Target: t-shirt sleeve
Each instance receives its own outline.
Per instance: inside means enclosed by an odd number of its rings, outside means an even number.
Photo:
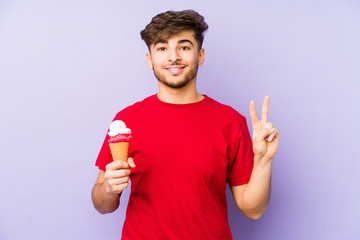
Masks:
[[[106,136],[100,151],[95,164],[99,169],[105,171],[106,169],[106,165],[113,161],[109,145],[108,144],[108,137],[107,133]]]
[[[96,161],[95,164],[99,169],[105,171],[106,169],[106,165],[112,162],[113,160],[110,148],[108,143],[109,137],[107,133],[107,131],[105,137],[105,138],[103,143]],[[134,107],[139,106],[136,102],[135,104],[129,106],[123,109],[115,115],[115,116],[112,121],[118,120],[122,120],[123,121],[128,125],[131,120],[131,116],[135,114],[136,118],[137,117],[136,113],[140,114],[143,112],[137,108],[133,111]],[[130,152],[130,147],[129,150]]]
[[[252,171],[253,167],[254,155],[252,146],[252,142],[245,118],[243,118],[240,128],[236,133],[234,142],[231,144],[229,152],[229,168],[228,173],[227,180],[230,186],[235,186],[242,185],[248,183],[251,176]]]
[[[108,142],[109,137],[107,133],[101,148],[95,164],[99,169],[105,171],[106,169],[106,165],[112,162],[113,160]],[[119,114],[121,113],[117,113],[113,120],[119,120]]]

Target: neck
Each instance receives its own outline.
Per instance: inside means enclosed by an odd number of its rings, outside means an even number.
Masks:
[[[157,95],[160,100],[164,102],[176,104],[185,104],[192,103],[200,101],[205,98],[204,97],[204,96],[197,92],[196,89],[196,81],[192,81],[184,87],[179,89],[170,88],[164,85],[163,83],[159,82],[159,91],[158,95]]]

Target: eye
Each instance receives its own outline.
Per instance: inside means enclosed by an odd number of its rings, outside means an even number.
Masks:
[[[183,46],[182,45],[181,50],[190,50],[190,48],[186,46]]]
[[[165,51],[165,47],[160,47],[156,50],[161,51]]]

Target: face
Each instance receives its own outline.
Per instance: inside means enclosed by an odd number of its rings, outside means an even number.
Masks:
[[[150,47],[150,53],[147,53],[147,60],[149,68],[153,70],[156,77],[160,83],[171,88],[182,88],[192,81],[195,81],[197,73],[198,67],[202,65],[204,60],[204,49],[200,49],[192,31],[184,31],[172,36],[167,40],[162,40],[152,44]]]

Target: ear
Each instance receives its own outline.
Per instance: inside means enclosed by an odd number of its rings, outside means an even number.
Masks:
[[[199,57],[198,66],[202,66],[204,62],[205,58],[205,52],[204,48],[201,48],[199,52]]]
[[[153,66],[151,58],[151,54],[150,53],[146,53],[146,58],[149,69],[151,69],[152,71],[153,67]]]

